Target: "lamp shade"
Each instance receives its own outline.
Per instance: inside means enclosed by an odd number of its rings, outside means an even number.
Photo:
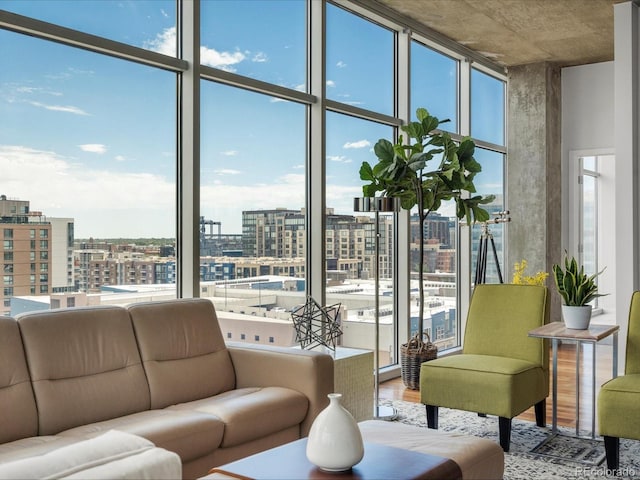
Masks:
[[[354,211],[359,212],[394,212],[398,211],[399,205],[398,197],[356,197],[354,200]]]

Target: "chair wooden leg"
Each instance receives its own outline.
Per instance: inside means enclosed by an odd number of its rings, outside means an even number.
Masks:
[[[538,427],[546,427],[546,399],[544,399],[539,402],[535,404],[535,411],[536,423]]]
[[[504,452],[509,452],[510,444],[511,428],[512,418],[499,417],[499,438],[500,444]]]
[[[604,436],[604,442],[606,455],[607,467],[609,470],[616,471],[619,469],[619,438],[617,437]]]
[[[431,405],[426,405],[427,426],[431,429],[438,429],[438,407]]]

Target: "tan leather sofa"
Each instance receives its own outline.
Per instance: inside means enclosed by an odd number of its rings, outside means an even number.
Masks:
[[[52,310],[21,314],[14,319],[0,316],[0,443],[0,463],[40,454],[115,430],[131,433],[148,439],[158,447],[177,453],[181,458],[184,478],[195,478],[206,474],[212,467],[306,436],[315,416],[327,405],[327,394],[333,390],[333,360],[329,355],[303,350],[251,345],[225,345],[212,303],[205,299],[179,299],[168,301],[133,304],[128,307],[102,306]]]

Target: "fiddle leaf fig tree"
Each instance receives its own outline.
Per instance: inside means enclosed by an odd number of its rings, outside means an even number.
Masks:
[[[419,278],[419,343],[422,344],[422,334],[424,327],[424,223],[429,214],[436,211],[447,201],[454,201],[456,205],[456,215],[458,219],[465,218],[468,225],[474,222],[487,222],[491,215],[481,206],[494,200],[494,195],[475,195],[474,176],[481,171],[481,166],[474,158],[475,143],[468,136],[458,143],[446,132],[438,130],[439,125],[450,120],[440,120],[423,108],[418,108],[416,112],[417,120],[401,127],[406,137],[402,134],[394,144],[385,139],[381,139],[374,145],[374,152],[379,161],[372,166],[365,160],[360,169],[360,178],[367,183],[363,187],[364,197],[373,197],[377,195],[399,198],[402,208],[410,211],[416,206],[420,225],[419,262],[418,270]]]

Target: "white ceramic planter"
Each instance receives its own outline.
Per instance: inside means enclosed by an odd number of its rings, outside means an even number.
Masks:
[[[330,402],[328,406],[318,414],[311,427],[308,438],[306,452],[308,460],[322,470],[333,472],[346,471],[361,461],[364,455],[364,447],[361,433],[355,419],[340,403],[342,395],[338,393],[333,393],[328,395]]]
[[[572,306],[562,305],[562,315],[566,328],[573,329],[584,330],[589,328],[592,310],[592,305],[578,306]]]

